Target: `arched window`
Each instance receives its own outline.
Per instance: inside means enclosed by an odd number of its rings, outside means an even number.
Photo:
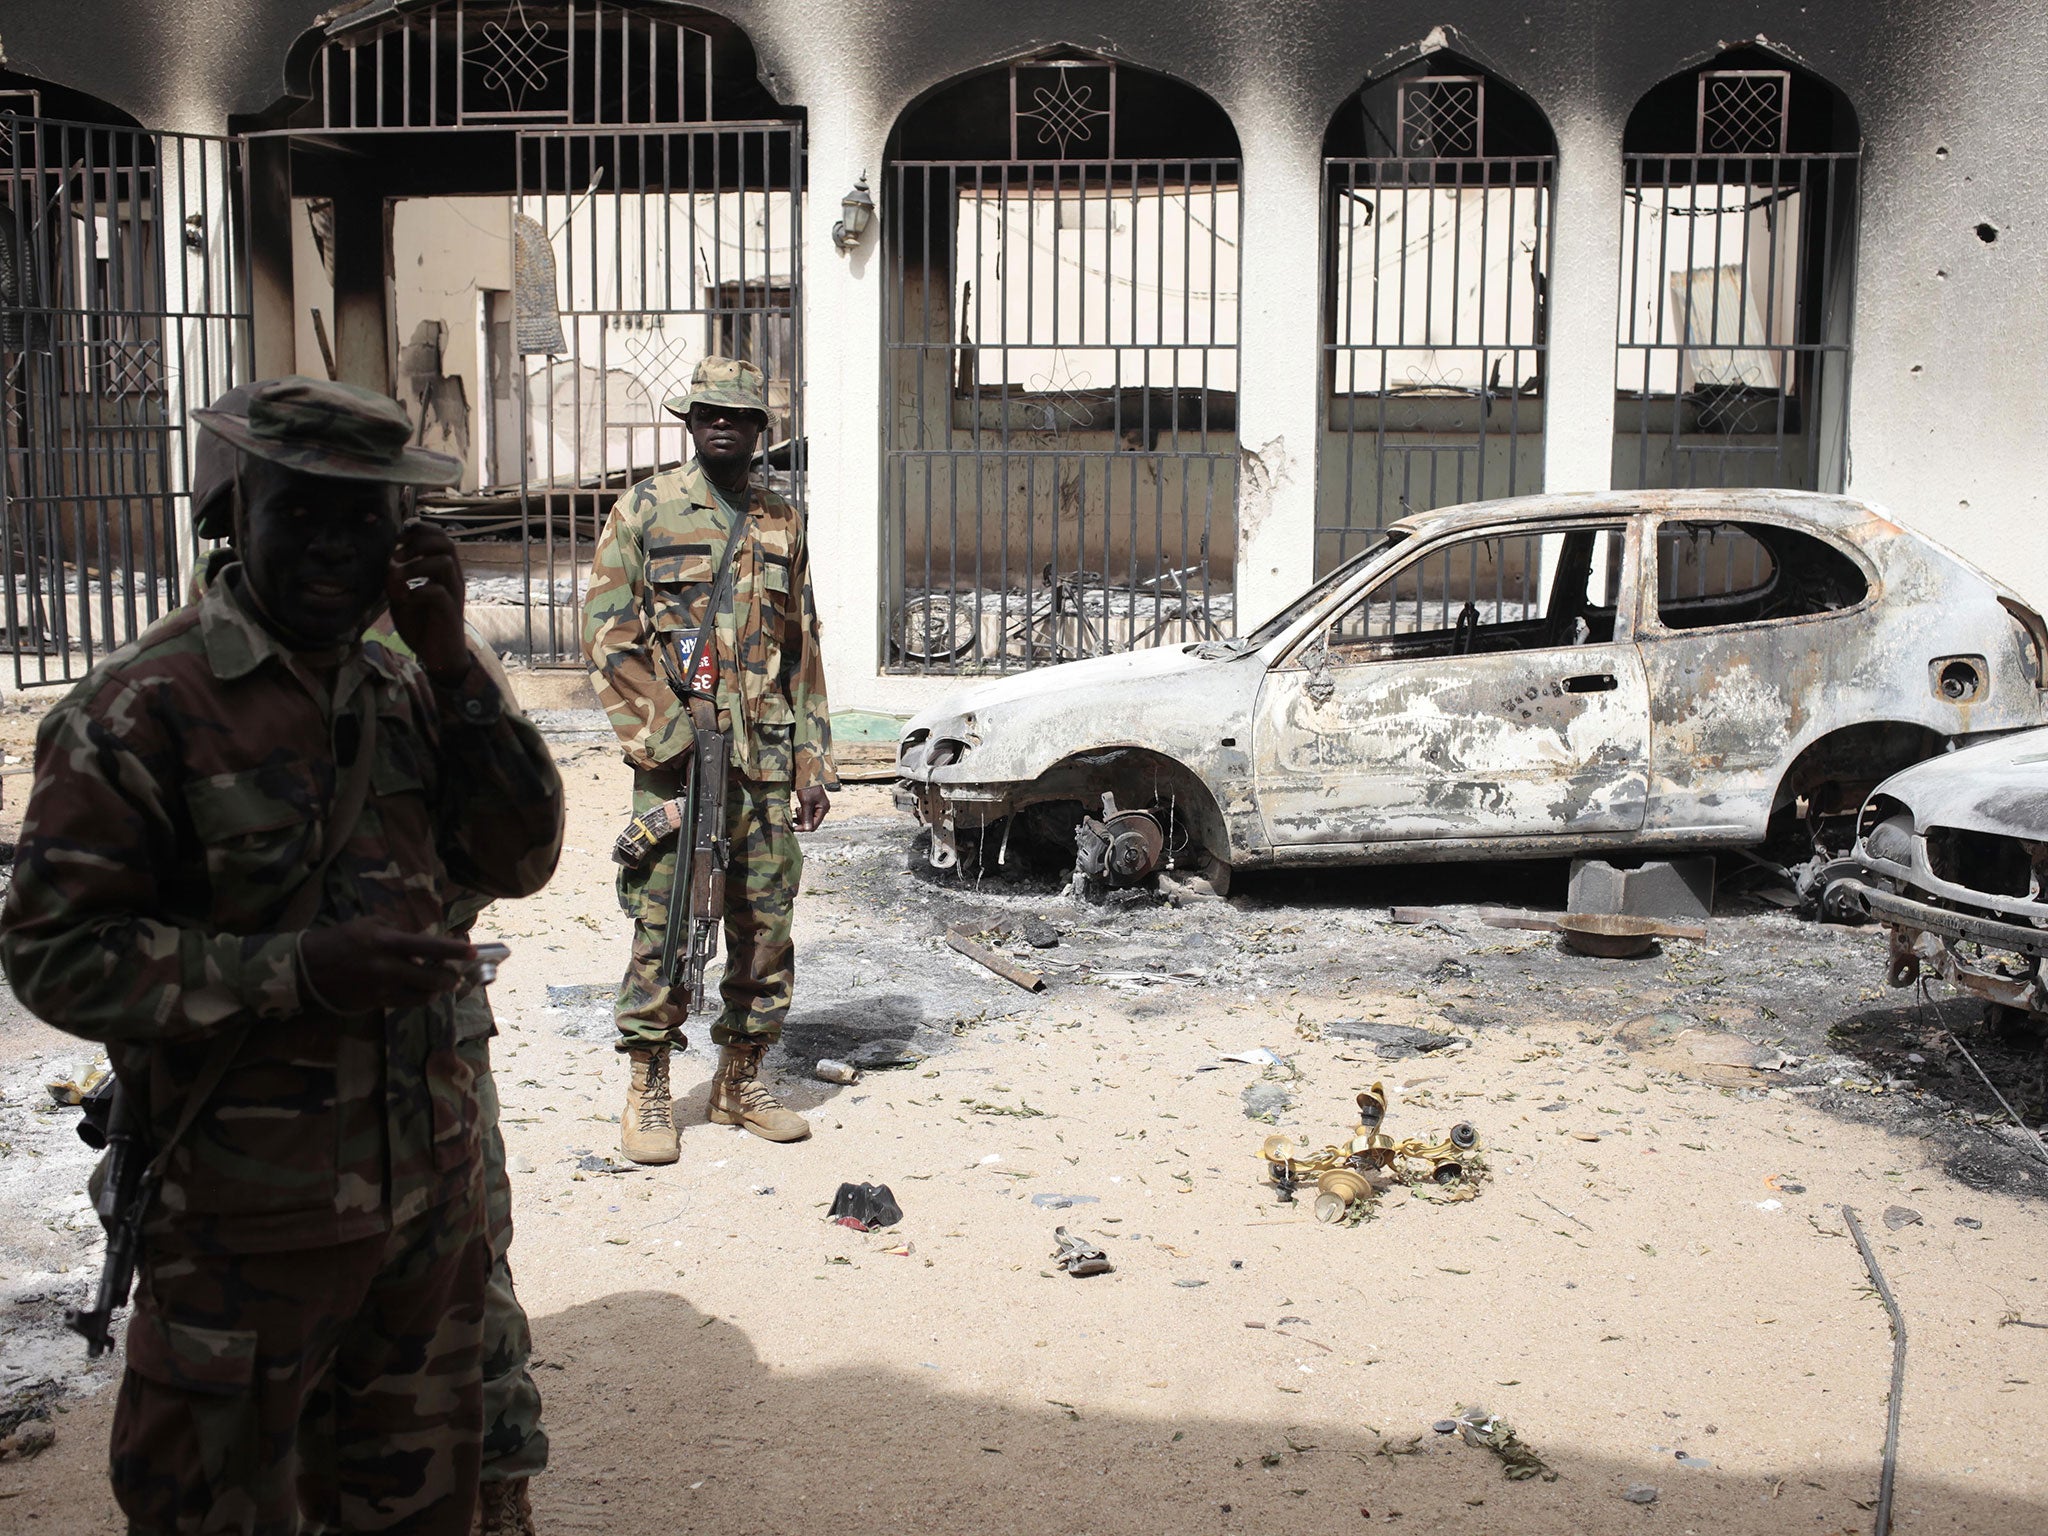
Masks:
[[[267,115],[261,133],[288,145],[296,358],[301,369],[376,382],[387,349],[389,389],[414,413],[424,443],[465,461],[461,485],[422,503],[463,537],[473,571],[490,572],[496,601],[474,605],[494,640],[543,660],[579,660],[579,611],[592,545],[618,494],[639,479],[689,458],[687,430],[664,408],[707,353],[742,357],[763,367],[770,409],[764,468],[778,488],[801,498],[804,478],[801,378],[803,123],[761,87],[753,44],[736,24],[707,11],[659,0],[404,0],[337,15],[294,51],[294,98]]]
[[[1236,548],[1239,198],[1236,135],[1223,111],[1195,89],[1149,71],[1065,51],[961,77],[907,109],[892,135],[883,192],[887,420],[884,585],[887,665],[913,671],[998,671],[1232,632]]]
[[[17,684],[74,677],[180,603],[190,543],[186,495],[191,443],[189,411],[246,375],[249,361],[249,283],[233,205],[243,169],[238,145],[224,138],[149,132],[123,112],[79,93],[0,70],[0,583]]]
[[[1661,83],[1641,99],[1626,126],[1614,483],[1617,487],[1771,486],[1840,491],[1847,473],[1846,405],[1850,370],[1859,133],[1847,99],[1818,77],[1762,49],[1745,46]]]
[[[1370,83],[1342,107],[1325,137],[1324,318],[1327,415],[1319,466],[1316,560],[1319,573],[1341,564],[1393,518],[1431,507],[1537,490],[1542,486],[1543,389],[1555,143],[1547,121],[1535,104],[1470,62],[1442,52]]]

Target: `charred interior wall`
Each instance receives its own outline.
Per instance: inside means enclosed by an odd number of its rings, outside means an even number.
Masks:
[[[2034,0],[1867,0],[1808,5],[1702,0],[1680,8],[1585,0],[1534,7],[1491,0],[1129,0],[1113,9],[1080,0],[1021,0],[999,7],[900,0],[840,0],[823,26],[813,0],[728,0],[716,6],[752,36],[766,89],[807,117],[810,195],[805,257],[811,491],[837,703],[864,708],[905,707],[946,683],[883,675],[878,611],[883,402],[881,259],[874,236],[846,257],[829,240],[839,198],[861,172],[879,173],[891,128],[908,104],[960,73],[1061,42],[1169,73],[1207,92],[1229,115],[1241,140],[1245,205],[1237,591],[1241,622],[1254,622],[1310,578],[1324,401],[1320,368],[1320,158],[1330,117],[1364,81],[1421,50],[1447,43],[1519,87],[1549,116],[1559,150],[1543,462],[1547,489],[1602,488],[1613,474],[1622,132],[1632,107],[1657,82],[1733,44],[1761,39],[1840,88],[1859,115],[1864,142],[1847,485],[2048,604],[2048,384],[2040,364],[2048,349],[2048,159],[2036,146],[2048,68],[2048,12]],[[287,55],[325,6],[318,0],[135,0],[84,25],[71,0],[11,0],[0,26],[5,68],[91,92],[150,126],[217,131],[279,98]]]

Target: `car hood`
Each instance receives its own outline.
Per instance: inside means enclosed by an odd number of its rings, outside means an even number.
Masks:
[[[939,777],[981,782],[1026,780],[1076,752],[1109,747],[1142,746],[1188,761],[1234,727],[1247,729],[1263,668],[1255,652],[1228,650],[1214,643],[1165,647],[1071,662],[970,686],[913,718],[904,734],[965,741],[970,749],[956,766],[934,770]]]
[[[947,697],[925,715],[975,713],[984,714],[1004,706],[1032,702],[1047,696],[1064,696],[1076,690],[1151,682],[1224,664],[1198,656],[1199,645],[1180,645],[1134,651],[1042,667],[975,684]],[[911,724],[914,729],[925,717],[921,716]]]
[[[2048,727],[2018,732],[1928,760],[1900,772],[1881,784],[1875,793],[1898,800],[1912,810],[1916,832],[1935,825],[2048,842]]]

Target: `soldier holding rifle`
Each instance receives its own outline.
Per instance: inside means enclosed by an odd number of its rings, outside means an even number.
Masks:
[[[454,996],[477,953],[447,927],[462,895],[531,895],[552,873],[562,828],[562,790],[547,749],[467,650],[460,565],[445,534],[402,518],[402,488],[454,481],[458,463],[408,446],[411,424],[394,401],[344,385],[288,378],[253,387],[240,408],[197,415],[238,451],[233,503],[237,557],[188,605],[103,662],[41,723],[34,784],[0,932],[0,959],[25,1006],[62,1029],[107,1044],[143,1168],[101,1193],[139,1229],[142,1250],[111,1448],[114,1491],[134,1530],[467,1532],[477,1499],[481,1430],[480,1338],[489,1261],[474,1067],[458,1043]],[[386,605],[417,663],[360,639]]]
[[[790,1005],[794,970],[792,916],[802,865],[796,835],[822,824],[836,780],[804,515],[751,472],[768,415],[761,372],[747,362],[708,356],[696,367],[689,393],[666,404],[685,420],[696,452],[692,463],[641,482],[618,499],[598,542],[584,618],[584,643],[596,686],[634,770],[633,823],[618,844],[620,905],[635,920],[632,949],[616,1005],[620,1049],[630,1060],[630,1082],[621,1125],[621,1150],[636,1163],[671,1164],[679,1156],[668,1059],[702,993],[704,967],[722,923],[727,955],[713,1040],[721,1049],[709,1105],[710,1118],[782,1143],[809,1135],[808,1122],[779,1103],[760,1077],[761,1058],[778,1038]]]

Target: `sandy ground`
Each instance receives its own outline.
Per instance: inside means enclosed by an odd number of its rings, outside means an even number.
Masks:
[[[1948,1024],[1978,1048],[1963,1003],[1929,1014],[1881,988],[1882,939],[1729,900],[1709,941],[1632,963],[1568,958],[1541,934],[1389,925],[1388,901],[1556,900],[1556,869],[1250,881],[1227,904],[1102,910],[1043,888],[945,888],[906,870],[909,825],[876,789],[849,791],[809,847],[786,1097],[817,1126],[811,1142],[779,1148],[703,1121],[705,1043],[678,1070],[684,1158],[673,1170],[607,1172],[623,1083],[601,1002],[626,941],[605,854],[627,792],[624,768],[582,717],[551,720],[574,801],[568,853],[551,889],[486,920],[515,950],[494,996],[504,1033],[496,1049],[520,1224],[513,1262],[533,1323],[555,1465],[534,1491],[542,1531],[781,1533],[809,1527],[1035,1533],[1346,1532],[1386,1526],[1474,1533],[1869,1531],[1877,1488],[1892,1340],[1840,1211],[1858,1209],[1910,1324],[1896,1527],[1916,1533],[2048,1530],[2048,1457],[2035,1426],[2048,1411],[2048,1187],[1939,1043]],[[91,1057],[13,1010],[0,1027],[0,1403],[50,1402],[57,1443],[32,1460],[0,1463],[0,1528],[52,1533],[118,1530],[101,1471],[111,1391],[54,1319],[91,1282],[97,1238],[78,1192],[88,1160],[40,1085]],[[1290,1097],[1277,1122],[1316,1146],[1350,1126],[1353,1094],[1377,1078],[1395,1092],[1394,1135],[1476,1124],[1494,1173],[1475,1200],[1447,1206],[1394,1192],[1356,1229],[1319,1226],[1264,1186],[1243,1091],[1259,1083]],[[1664,1009],[1782,1046],[1799,1065],[1734,1088],[1649,1069],[1615,1040],[1625,1020]],[[949,922],[987,930],[1030,914],[1062,931],[1057,949],[1016,951],[1051,979],[1029,996],[943,948]],[[1492,1456],[1430,1426],[1474,1403],[1504,1415],[1559,1477],[1510,1483]],[[822,1219],[841,1180],[888,1182],[906,1213],[896,1231],[862,1236]],[[1465,1044],[1392,1061],[1328,1027],[1347,1018],[1428,1024]],[[802,1077],[814,1058],[862,1049],[923,1058],[842,1089]],[[1074,1281],[1048,1259],[1062,1221],[1110,1253],[1114,1274]],[[1217,1060],[1260,1045],[1284,1058],[1278,1069]],[[19,753],[20,717],[0,715],[0,743]]]

